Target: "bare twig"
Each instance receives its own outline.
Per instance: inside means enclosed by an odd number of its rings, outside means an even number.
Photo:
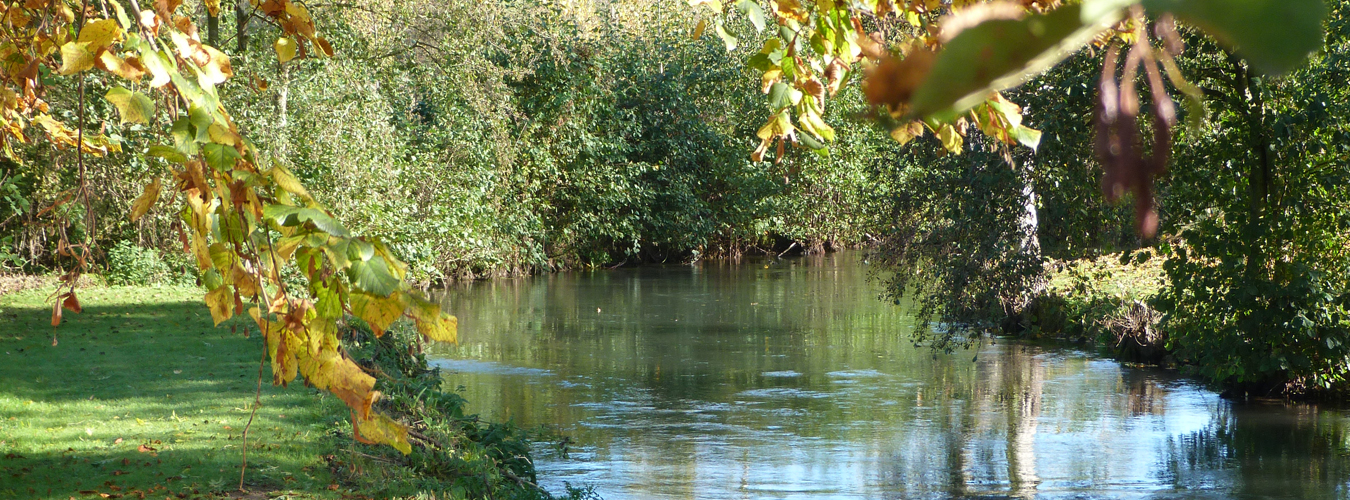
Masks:
[[[241,470],[239,487],[239,492],[246,492],[244,485],[244,480],[247,467],[247,440],[249,431],[254,420],[258,409],[261,405],[260,395],[263,377],[263,371],[267,357],[266,340],[267,336],[267,332],[263,330],[264,344],[260,359],[254,403],[252,407],[249,419],[242,433],[243,448]]]

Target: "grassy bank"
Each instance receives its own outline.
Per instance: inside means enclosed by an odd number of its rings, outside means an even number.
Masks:
[[[1166,284],[1162,267],[1163,259],[1149,249],[1139,251],[1110,254],[1098,258],[1051,262],[1046,294],[1033,305],[1034,319],[1026,333],[1029,337],[1095,342],[1111,351],[1118,359],[1161,364],[1166,358],[1166,336],[1156,327],[1160,316],[1147,304]]]
[[[263,369],[262,402],[248,436],[248,469],[245,479],[246,496],[238,491],[244,430],[258,385],[261,335],[244,336],[244,323],[228,322],[214,328],[199,289],[188,287],[94,287],[80,290],[83,313],[66,312],[62,326],[52,329],[47,287],[0,296],[0,379],[0,498],[265,498],[550,498],[533,484],[534,471],[528,455],[528,434],[508,424],[488,423],[463,413],[464,399],[441,390],[441,378],[407,342],[411,334],[400,331],[377,340],[358,325],[348,330],[344,346],[357,362],[378,376],[383,398],[376,407],[411,427],[417,437],[412,455],[404,456],[387,447],[364,445],[352,441],[347,407],[335,397],[295,383],[289,388],[272,387],[270,368]]]
[[[0,296],[0,379],[6,381],[0,394],[0,472],[5,476],[0,498],[80,498],[93,492],[131,497],[199,496],[238,488],[244,429],[257,385],[261,337],[246,338],[225,325],[215,329],[196,288],[103,287],[82,290],[83,314],[66,313],[62,327],[51,327],[46,287]],[[316,396],[314,389],[272,387],[269,380],[262,387],[262,405],[250,430],[247,488],[263,492],[306,492],[305,497],[337,497],[341,488],[321,457],[335,453],[335,439],[326,431],[340,425],[344,411],[337,398]]]

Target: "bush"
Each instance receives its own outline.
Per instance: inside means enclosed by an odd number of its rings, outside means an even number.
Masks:
[[[108,254],[107,270],[105,277],[110,285],[191,285],[197,281],[196,269],[184,254],[177,253],[164,257],[157,249],[143,248],[129,241],[120,241]]]

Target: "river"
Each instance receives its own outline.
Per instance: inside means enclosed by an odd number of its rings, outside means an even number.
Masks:
[[[654,266],[469,283],[449,290],[443,300],[460,318],[460,345],[438,348],[432,363],[444,369],[449,387],[460,386],[473,411],[490,418],[556,429],[573,441],[566,458],[555,447],[539,446],[535,455],[542,487],[560,493],[566,484],[592,486],[604,499],[839,499],[1000,497],[1043,498],[1345,498],[1350,495],[1350,413],[1304,405],[1229,402],[1197,381],[1166,370],[1130,368],[1081,349],[1039,347],[995,338],[969,351],[938,355],[909,341],[912,319],[903,308],[880,300],[857,253],[808,258],[756,261],[735,265]]]

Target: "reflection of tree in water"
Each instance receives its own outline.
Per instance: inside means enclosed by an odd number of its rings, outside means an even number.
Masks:
[[[1346,445],[1348,426],[1344,415],[1307,405],[1255,404],[1224,404],[1208,428],[1171,439],[1165,465],[1166,475],[1176,486],[1190,489],[1219,487],[1230,490],[1234,497],[1271,498],[1344,498],[1347,494],[1346,487],[1350,480],[1350,463],[1343,458],[1350,452]]]
[[[1123,380],[1126,391],[1126,401],[1128,414],[1132,417],[1147,415],[1162,416],[1166,414],[1166,400],[1169,392],[1166,386],[1150,372],[1141,370],[1122,370]]]

